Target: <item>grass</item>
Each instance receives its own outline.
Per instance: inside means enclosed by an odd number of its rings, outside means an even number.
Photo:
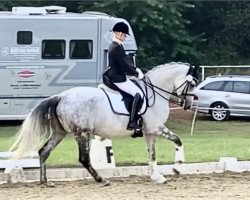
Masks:
[[[249,119],[235,119],[225,122],[219,122],[211,121],[203,117],[199,117],[199,120],[196,121],[193,135],[190,135],[191,123],[191,119],[171,118],[170,119],[167,124],[168,128],[179,135],[183,142],[185,149],[186,162],[195,162],[218,161],[221,156],[231,156],[236,157],[240,160],[250,160],[250,126]],[[147,163],[146,147],[144,138],[137,139],[127,138],[120,139],[115,139],[112,141],[116,164],[119,165],[124,165],[128,164],[132,165],[145,164]],[[77,145],[72,136],[69,136],[64,139],[52,153],[49,158],[48,163],[51,166],[80,166],[78,163],[78,154]],[[174,159],[174,144],[170,141],[159,138],[156,142],[156,151],[157,161],[160,163],[172,163]],[[9,126],[3,125],[0,128],[0,151],[6,151],[13,141],[13,136],[17,131],[19,125],[13,125]]]

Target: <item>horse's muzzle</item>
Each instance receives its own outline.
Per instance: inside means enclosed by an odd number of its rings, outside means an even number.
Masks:
[[[185,100],[186,99],[181,99],[180,103],[181,107],[183,107],[184,110],[188,110],[192,108],[191,107],[190,103],[187,99]]]

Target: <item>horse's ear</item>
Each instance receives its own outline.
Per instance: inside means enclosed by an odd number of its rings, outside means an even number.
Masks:
[[[199,68],[199,66],[198,65],[194,65],[194,70],[198,70]]]
[[[189,65],[189,69],[186,75],[193,75],[193,70],[194,70],[193,66]]]
[[[197,79],[198,82],[199,79],[199,66],[198,65],[194,65],[193,72],[193,77]]]

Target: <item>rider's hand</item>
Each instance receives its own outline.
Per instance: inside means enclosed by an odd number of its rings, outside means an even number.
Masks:
[[[144,78],[144,75],[142,71],[140,70],[142,69],[136,68],[136,70],[138,73],[138,77],[137,78],[141,80],[142,79]]]

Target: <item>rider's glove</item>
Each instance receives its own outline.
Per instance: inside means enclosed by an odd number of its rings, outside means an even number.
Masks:
[[[144,75],[142,71],[140,70],[142,69],[136,68],[136,70],[138,73],[138,77],[137,78],[141,80],[142,79],[144,78]]]

